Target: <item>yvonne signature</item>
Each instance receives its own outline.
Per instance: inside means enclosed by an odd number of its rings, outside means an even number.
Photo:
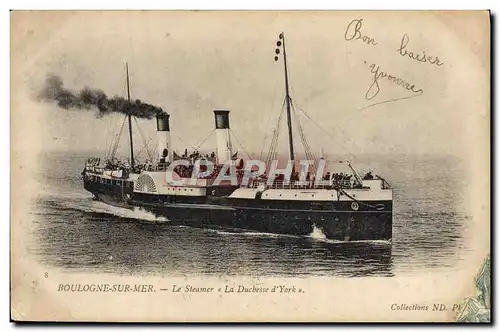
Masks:
[[[372,63],[369,67],[370,71],[373,75],[373,79],[371,84],[365,94],[365,99],[370,100],[377,96],[380,91],[380,86],[379,79],[385,79],[395,84],[399,85],[406,90],[411,92],[416,95],[420,95],[424,93],[423,88],[416,88],[414,84],[409,83],[403,79],[380,70],[380,66]]]

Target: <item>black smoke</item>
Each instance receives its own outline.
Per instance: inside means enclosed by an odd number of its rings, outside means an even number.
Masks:
[[[142,102],[138,99],[129,101],[123,97],[115,96],[110,98],[101,90],[85,87],[79,92],[75,93],[65,88],[62,80],[59,76],[49,75],[46,80],[43,88],[38,95],[38,100],[45,101],[55,101],[60,108],[67,109],[83,109],[88,110],[94,108],[98,110],[97,116],[102,116],[113,113],[120,113],[137,117],[142,118],[150,119],[164,112],[162,108]]]

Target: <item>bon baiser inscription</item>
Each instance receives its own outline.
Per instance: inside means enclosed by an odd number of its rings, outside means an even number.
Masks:
[[[365,100],[371,100],[377,96],[381,90],[380,83],[383,80],[400,86],[412,95],[401,98],[390,99],[382,102],[387,102],[410,98],[424,94],[424,89],[416,84],[408,81],[410,80],[398,76],[386,70],[382,70],[380,66],[375,63],[363,62],[368,65],[369,72],[372,76],[372,80],[365,94]],[[410,40],[410,36],[405,33],[402,37],[398,46],[393,48],[400,57],[423,64],[440,67],[445,63],[437,56],[427,54],[426,50],[420,50],[416,51],[411,49]],[[365,44],[369,48],[381,47],[377,39],[370,34],[364,31],[362,18],[357,18],[349,22],[344,33],[344,39],[349,42],[356,42]],[[378,103],[372,105],[380,104]]]

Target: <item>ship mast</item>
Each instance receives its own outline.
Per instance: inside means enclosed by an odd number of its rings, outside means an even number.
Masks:
[[[279,36],[279,40],[277,43],[278,48],[276,50],[277,55],[280,53],[279,47],[282,46],[283,48],[284,71],[285,77],[285,88],[286,96],[285,96],[287,111],[288,139],[289,137],[289,148],[290,160],[294,160],[294,155],[293,136],[292,132],[291,111],[291,102],[289,92],[288,74],[287,69],[287,64],[285,44],[285,37],[282,31]],[[274,57],[276,62],[278,60],[278,56]]]
[[[130,160],[132,171],[134,168],[134,157],[133,146],[132,123],[130,111],[128,115],[127,114],[128,120],[129,133],[130,143]],[[127,90],[127,94],[129,105],[130,108],[130,100],[131,102],[130,91],[129,76],[128,67],[128,63],[126,63],[126,76]]]

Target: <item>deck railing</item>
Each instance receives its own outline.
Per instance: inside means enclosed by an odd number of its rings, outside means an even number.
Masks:
[[[342,188],[346,189],[353,188],[354,184],[347,180],[341,181],[332,181],[331,184],[316,184],[312,181],[293,181],[287,182],[279,180],[275,181],[271,184],[267,184],[266,180],[254,180],[249,183],[247,187],[250,188],[257,188],[263,186],[267,189],[325,189]]]

